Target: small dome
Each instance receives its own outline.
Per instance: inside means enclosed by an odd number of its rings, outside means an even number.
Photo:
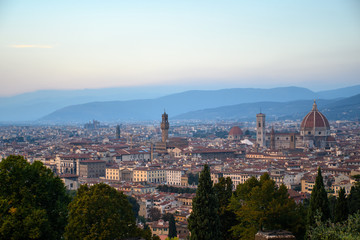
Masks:
[[[231,128],[229,132],[229,136],[239,136],[243,135],[243,133],[241,129],[237,126],[235,126]]]
[[[313,107],[312,109],[304,118],[300,126],[300,131],[305,132],[310,132],[308,131],[314,132],[318,130],[330,130],[330,126],[329,123],[327,119],[322,113],[318,111],[317,106],[315,100],[314,101]]]

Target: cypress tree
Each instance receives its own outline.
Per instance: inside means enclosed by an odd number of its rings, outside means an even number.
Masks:
[[[355,186],[352,186],[351,189],[350,193],[348,197],[348,200],[349,214],[351,214],[355,213],[360,210],[360,175],[351,176],[356,180],[356,182]]]
[[[308,225],[313,225],[315,222],[315,217],[317,213],[318,210],[322,215],[321,220],[324,221],[330,218],[330,213],[329,204],[326,191],[323,182],[323,180],[320,167],[318,169],[318,173],[316,179],[311,195],[310,202],[307,219],[308,221]]]
[[[188,227],[191,233],[191,240],[202,240],[217,239],[221,239],[220,222],[218,212],[218,200],[214,192],[210,175],[210,171],[208,165],[205,165],[203,170],[200,175],[199,182],[197,190],[196,195],[192,201],[193,211],[190,216],[188,222],[189,222]]]
[[[338,196],[335,208],[335,214],[334,218],[335,222],[340,222],[345,221],[348,217],[348,207],[346,198],[345,193],[345,188],[341,188],[339,192],[339,196]]]
[[[220,179],[219,177],[219,183],[215,184],[214,187],[214,191],[218,199],[219,203],[219,216],[221,223],[221,231],[222,239],[228,239],[226,240],[232,239],[232,235],[230,231],[231,227],[235,225],[236,225],[236,216],[234,212],[229,209],[229,205],[232,194],[232,187],[233,185],[231,180],[229,177],[225,179],[226,178],[221,177]]]
[[[177,237],[177,232],[175,220],[174,216],[171,213],[169,221],[169,231],[168,236],[170,239],[176,237]]]

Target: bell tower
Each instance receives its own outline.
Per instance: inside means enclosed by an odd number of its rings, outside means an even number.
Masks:
[[[169,123],[168,120],[168,115],[164,110],[164,114],[162,114],[162,121],[160,127],[161,125],[162,135],[162,142],[165,143],[166,143],[166,142],[168,138]]]
[[[271,150],[275,150],[275,145],[276,147],[275,142],[275,132],[273,127],[272,126],[270,137],[270,148]]]
[[[257,144],[261,147],[266,147],[265,136],[265,114],[261,113],[260,113],[256,115],[256,120],[257,138]]]

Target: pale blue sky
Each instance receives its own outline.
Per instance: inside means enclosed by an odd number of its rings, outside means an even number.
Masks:
[[[322,90],[360,84],[360,0],[301,0],[296,1],[274,0],[253,1],[171,0],[85,1],[67,0],[58,1],[52,0],[36,1],[0,0],[0,96],[7,96],[19,93],[43,89],[72,89],[146,85],[173,85],[199,89],[238,87],[255,87],[300,86],[307,87],[313,90]]]

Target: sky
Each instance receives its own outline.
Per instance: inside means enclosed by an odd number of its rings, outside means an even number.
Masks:
[[[295,86],[306,87],[312,90],[324,90],[360,84],[360,0],[303,0],[299,1],[269,0],[255,1],[229,0],[119,0],[115,1],[83,0],[31,0],[0,0],[0,96],[10,96],[26,92],[47,89],[74,89],[120,87],[125,86],[163,86],[199,89],[217,89],[233,87],[255,87],[268,88],[282,86]]]

